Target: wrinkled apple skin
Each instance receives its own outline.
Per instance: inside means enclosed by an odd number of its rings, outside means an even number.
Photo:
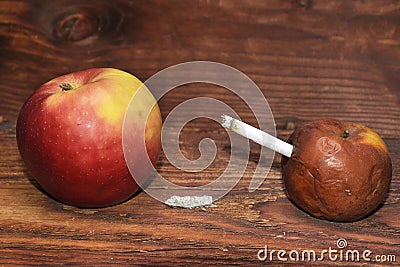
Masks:
[[[122,202],[134,194],[139,188],[129,171],[124,158],[122,143],[122,131],[124,116],[130,100],[142,83],[130,74],[113,68],[96,68],[68,74],[54,79],[41,86],[38,90],[33,93],[20,110],[16,130],[18,147],[21,155],[29,171],[37,181],[50,195],[63,202],[74,206],[92,208],[109,206]],[[161,145],[161,118],[159,109],[151,93],[148,91],[141,100],[141,105],[134,109],[137,114],[135,122],[139,127],[129,126],[132,133],[131,145],[145,140],[147,151],[136,151],[131,160],[139,166],[144,157],[148,156],[154,165],[157,160]],[[72,90],[63,90],[59,85],[71,84]],[[143,170],[139,179],[144,179],[148,174],[148,170]],[[147,123],[143,114],[147,114],[151,110]],[[142,132],[145,124],[146,134]]]
[[[287,194],[290,200],[303,210],[315,217],[332,221],[349,222],[362,219],[378,208],[388,191],[392,174],[392,164],[387,148],[380,137],[370,129],[359,124],[339,121],[332,119],[323,119],[306,123],[295,129],[288,141],[295,146],[291,158],[282,157],[282,174]]]

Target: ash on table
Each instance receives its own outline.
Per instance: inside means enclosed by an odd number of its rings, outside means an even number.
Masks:
[[[211,196],[203,195],[205,196],[172,196],[164,202],[166,204],[172,207],[174,207],[189,208],[189,209],[197,207],[211,206],[213,201]]]

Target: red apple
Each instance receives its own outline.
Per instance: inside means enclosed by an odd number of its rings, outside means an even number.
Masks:
[[[122,132],[125,113],[131,99],[142,84],[139,80],[130,74],[120,70],[109,68],[96,68],[68,74],[54,79],[46,83],[31,95],[21,109],[17,123],[17,141],[20,153],[28,169],[40,185],[51,195],[62,202],[79,207],[101,207],[113,205],[126,200],[136,192],[139,188],[129,171],[124,157],[122,139]],[[161,132],[162,124],[159,108],[152,94],[146,88],[140,95],[140,104],[129,110],[134,113],[135,122],[130,124],[129,131],[132,135],[129,145],[134,145],[140,142],[145,142],[146,151],[130,149],[130,162],[139,168],[141,161],[148,157],[154,165],[157,160],[161,146]],[[134,179],[145,179],[148,174],[149,170],[142,170],[134,173],[141,176]]]
[[[382,202],[388,191],[391,179],[392,171],[391,159],[386,145],[376,132],[367,127],[357,123],[345,122],[333,119],[322,119],[303,124],[295,129],[288,141],[295,146],[291,158],[282,157],[282,173],[288,197],[299,207],[310,214],[318,218],[334,221],[349,222],[361,219],[375,211]]]

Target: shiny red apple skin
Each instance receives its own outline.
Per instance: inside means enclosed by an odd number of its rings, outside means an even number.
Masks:
[[[291,158],[282,157],[282,174],[287,194],[290,200],[303,210],[315,217],[332,221],[347,222],[356,221],[366,217],[376,210],[382,203],[388,191],[392,174],[392,167],[390,155],[384,142],[379,135],[369,128],[357,123],[346,122],[333,119],[321,119],[305,123],[296,128],[288,141],[295,146]]]
[[[122,131],[124,116],[130,100],[142,83],[132,75],[120,70],[109,68],[96,68],[63,75],[46,83],[33,93],[22,107],[18,118],[16,131],[19,151],[29,171],[41,186],[51,195],[60,201],[77,207],[88,208],[94,208],[114,205],[126,200],[138,191],[139,187],[131,175],[126,164],[123,152],[122,137]],[[148,156],[152,163],[156,163],[160,151],[162,122],[158,105],[148,90],[141,101],[142,105],[134,110],[137,114],[137,128],[133,123],[129,129],[132,133],[131,145],[142,141],[144,137],[147,151],[138,151],[134,153],[130,153],[131,161],[139,166],[144,157]],[[141,175],[138,179],[145,179],[148,170],[135,172]],[[143,114],[147,114],[151,110],[149,119],[143,118]],[[142,134],[144,126],[147,133]],[[72,90],[68,90],[68,85],[72,86]]]

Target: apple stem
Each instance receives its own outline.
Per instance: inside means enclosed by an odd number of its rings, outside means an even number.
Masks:
[[[343,134],[343,138],[348,138],[350,133],[351,132],[347,129],[345,130],[344,130]]]
[[[62,83],[58,86],[64,91],[72,90],[73,88],[74,87],[70,84],[68,83]]]

